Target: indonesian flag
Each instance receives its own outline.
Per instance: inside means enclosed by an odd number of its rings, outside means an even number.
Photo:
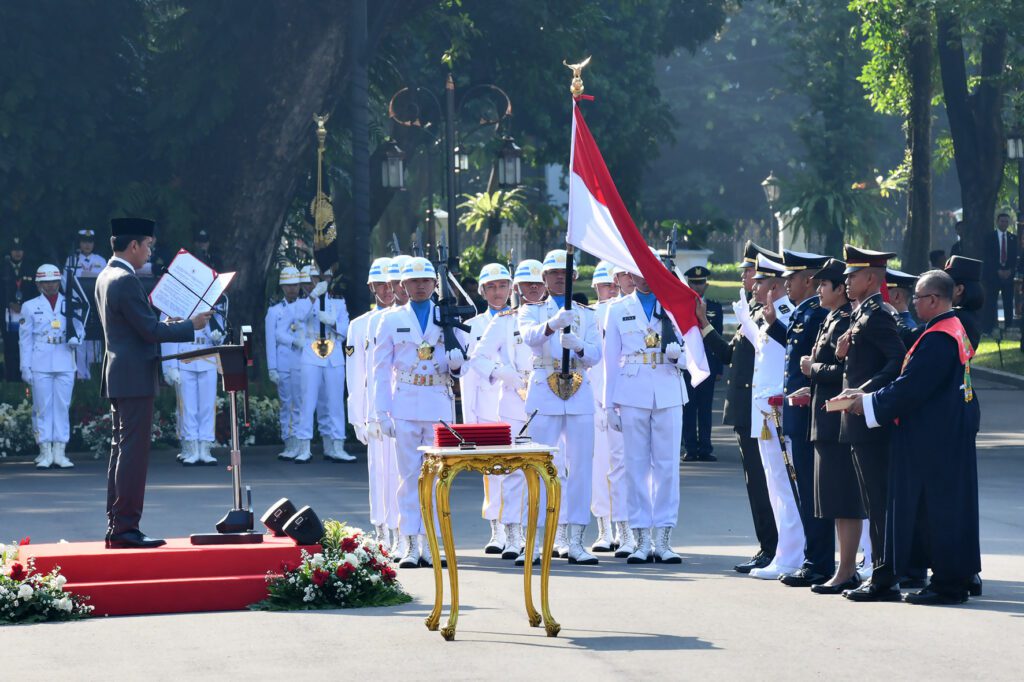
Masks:
[[[686,366],[691,375],[691,382],[694,387],[709,376],[700,327],[695,310],[699,295],[668,270],[650,250],[623,203],[599,150],[587,126],[577,103],[573,102],[573,134],[571,148],[567,243],[631,272],[639,272],[644,278],[676,328],[678,336],[685,344]]]

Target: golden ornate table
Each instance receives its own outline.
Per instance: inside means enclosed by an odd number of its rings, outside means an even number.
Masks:
[[[441,536],[447,561],[451,593],[451,607],[447,625],[439,630],[446,641],[452,641],[455,636],[459,604],[457,561],[450,514],[450,490],[455,478],[461,471],[470,470],[489,475],[505,475],[520,469],[524,472],[528,494],[528,518],[525,548],[529,559],[532,555],[538,524],[540,482],[544,484],[546,492],[545,532],[541,552],[541,574],[540,579],[541,615],[536,611],[532,597],[532,560],[524,561],[524,591],[526,610],[530,625],[537,628],[543,620],[547,636],[556,637],[561,628],[551,615],[548,602],[548,587],[552,552],[560,504],[560,484],[553,462],[554,447],[529,443],[508,446],[485,446],[474,449],[419,447],[425,454],[419,481],[419,498],[427,536],[434,562],[435,592],[434,608],[424,623],[430,631],[438,630],[442,607],[443,577],[434,521],[432,492],[436,494]]]

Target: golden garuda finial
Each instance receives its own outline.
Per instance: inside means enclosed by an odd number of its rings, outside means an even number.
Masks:
[[[584,93],[584,87],[581,75],[583,69],[588,66],[593,56],[588,56],[585,60],[576,64],[569,64],[563,59],[563,64],[573,72],[573,76],[570,88],[573,97],[578,98]]]
[[[316,134],[318,142],[317,177],[316,195],[311,203],[310,210],[313,218],[314,228],[314,249],[318,251],[330,245],[336,239],[336,228],[334,224],[333,207],[329,197],[323,192],[322,170],[325,151],[325,142],[327,133],[325,124],[329,118],[329,114],[320,115],[314,114],[313,119],[316,125]]]

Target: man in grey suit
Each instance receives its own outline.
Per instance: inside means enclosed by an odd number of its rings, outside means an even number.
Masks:
[[[161,322],[151,307],[136,271],[148,261],[153,242],[155,222],[143,219],[124,218],[111,220],[113,257],[96,279],[95,294],[105,342],[101,387],[102,394],[110,400],[113,432],[108,477],[106,547],[111,548],[151,548],[165,544],[164,540],[147,537],[138,529],[143,507],[151,439],[154,399],[158,389],[158,371],[160,342],[191,341],[195,330],[205,327],[211,313],[200,313],[189,320]]]

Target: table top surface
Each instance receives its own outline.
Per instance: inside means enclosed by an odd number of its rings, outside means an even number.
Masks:
[[[458,447],[437,447],[430,445],[421,446],[417,449],[428,455],[445,457],[454,456],[487,455],[507,455],[540,454],[552,454],[558,447],[532,442],[517,445],[495,446],[481,446],[471,449],[462,449]]]

